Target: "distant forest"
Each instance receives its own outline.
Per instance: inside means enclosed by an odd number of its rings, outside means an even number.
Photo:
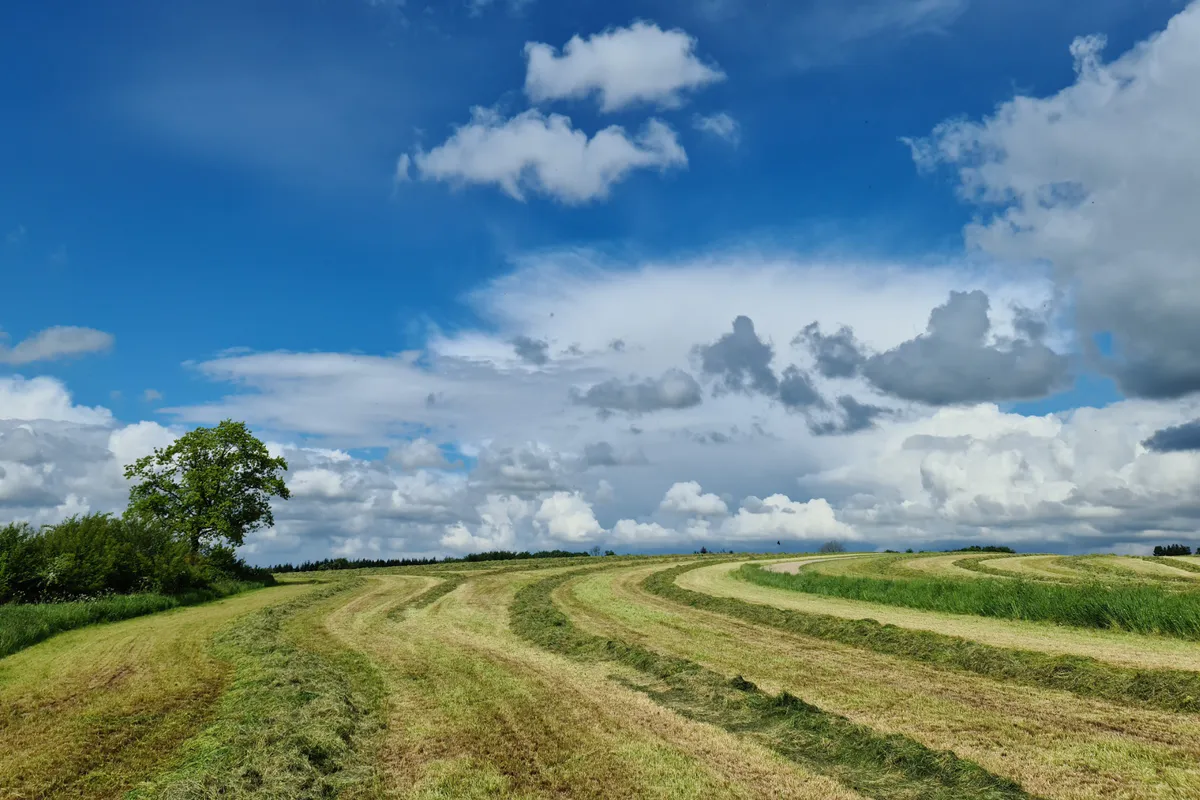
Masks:
[[[378,559],[357,559],[337,558],[308,561],[295,565],[288,563],[275,565],[268,568],[269,573],[283,573],[370,568],[420,566],[443,563],[461,563],[549,558],[564,558],[589,557],[589,552],[573,552],[562,550],[546,550],[537,552],[493,551],[469,554],[462,557],[430,558]],[[612,551],[608,551],[605,555],[613,555]]]

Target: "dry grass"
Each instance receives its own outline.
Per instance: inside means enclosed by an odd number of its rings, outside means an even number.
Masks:
[[[753,584],[736,578],[732,573],[746,562],[731,562],[698,569],[681,575],[676,582],[679,586],[693,591],[806,613],[830,615],[847,619],[872,619],[884,624],[960,637],[995,646],[1021,649],[1054,654],[1085,656],[1118,665],[1139,668],[1200,671],[1200,645],[1175,639],[1124,632],[1074,628],[1022,621],[949,614],[789,591]]]
[[[507,607],[519,586],[547,575],[548,571],[474,574],[469,581],[431,605],[393,619],[390,611],[410,597],[414,587],[409,579],[380,576],[369,595],[360,596],[346,619],[331,617],[330,630],[347,645],[361,650],[380,666],[389,688],[388,733],[381,749],[387,794],[412,798],[501,796],[510,797],[751,797],[846,798],[856,796],[827,779],[805,773],[767,751],[705,726],[685,721],[607,677],[608,671],[582,666],[533,648],[507,631]]]
[[[116,796],[156,770],[171,753],[210,719],[214,706],[231,677],[229,666],[208,652],[211,636],[230,620],[272,604],[283,602],[307,590],[300,586],[259,590],[201,606],[174,610],[132,620],[84,628],[65,633],[0,661],[0,798]]]
[[[968,579],[993,576],[968,569],[962,562],[971,563],[995,557],[991,555],[967,555],[960,552],[933,556],[917,556],[899,560],[897,574],[907,572],[928,577],[954,577]]]
[[[903,733],[935,749],[950,749],[996,773],[1016,779],[1028,790],[1050,798],[1143,798],[1200,794],[1200,722],[1193,717],[1129,709],[1082,699],[1066,693],[1011,685],[932,669],[899,659],[786,634],[669,603],[644,592],[639,584],[654,568],[636,568],[582,578],[559,596],[574,621],[593,633],[617,637],[695,661],[728,675],[741,674],[770,691],[787,690],[827,710],[840,713],[880,731]]]

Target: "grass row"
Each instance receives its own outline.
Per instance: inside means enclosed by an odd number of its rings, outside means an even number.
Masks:
[[[246,616],[220,632],[214,640],[214,654],[233,663],[235,680],[221,700],[213,724],[185,744],[174,769],[146,783],[131,794],[135,798],[297,798],[354,797],[377,793],[378,782],[368,742],[381,727],[385,692],[381,678],[364,655],[341,648],[320,625],[322,602],[364,585],[360,579],[333,582],[299,598]]]
[[[176,595],[150,593],[110,596],[86,601],[30,604],[0,604],[0,659],[59,633],[97,623],[120,621],[183,606],[195,605],[253,589],[261,589],[263,584],[227,581],[218,583],[210,588],[191,591]]]
[[[550,651],[583,661],[609,661],[623,664],[644,673],[654,682],[638,687],[663,705],[683,715],[756,740],[788,758],[835,779],[866,796],[883,799],[920,797],[941,800],[968,798],[1027,798],[1020,786],[948,751],[937,752],[906,736],[881,734],[834,714],[828,713],[789,694],[770,695],[739,676],[730,680],[691,661],[661,654],[626,642],[587,634],[579,629],[553,604],[552,591],[581,573],[573,572],[532,583],[518,591],[510,611],[513,632]]]
[[[804,569],[795,575],[765,570],[756,565],[745,565],[736,573],[742,578],[760,585],[808,593],[942,612],[1060,624],[1083,628],[1114,629],[1200,641],[1200,592],[1177,592],[1147,583],[1098,584],[1063,584],[1015,579],[1007,581],[978,581],[935,578],[890,579],[822,574]]]
[[[938,667],[968,672],[992,679],[1066,691],[1119,704],[1189,713],[1200,713],[1200,673],[1167,669],[1136,669],[1114,665],[1084,656],[1058,655],[994,646],[939,633],[885,625],[871,619],[851,619],[776,608],[732,598],[712,596],[680,587],[675,582],[678,575],[704,565],[683,565],[651,574],[642,584],[651,593],[693,608],[711,611],[798,635],[833,641],[883,654],[897,656]]]

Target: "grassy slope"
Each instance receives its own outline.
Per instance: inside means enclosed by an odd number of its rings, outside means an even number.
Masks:
[[[622,638],[592,634],[575,626],[553,603],[555,592],[579,578],[612,577],[612,569],[596,575],[595,571],[557,576],[525,586],[517,595],[512,608],[513,629],[546,649],[586,661],[612,661],[635,669],[651,680],[641,688],[664,705],[688,717],[708,722],[762,743],[808,767],[830,775],[867,796],[881,798],[1014,798],[1027,796],[1020,787],[946,751],[934,751],[903,735],[883,735],[845,718],[827,713],[786,692],[772,696],[738,675],[731,679],[676,654],[665,654]]]
[[[848,620],[874,620],[884,625],[957,637],[995,646],[1059,655],[1080,656],[1136,669],[1166,669],[1200,672],[1200,647],[1187,641],[1115,631],[1071,628],[1024,621],[951,614],[819,595],[812,595],[750,583],[734,576],[741,563],[733,562],[704,567],[680,574],[675,582],[680,588],[712,596],[734,598],[750,603],[814,615],[833,616]]]
[[[374,796],[378,786],[373,744],[381,725],[384,703],[383,686],[377,671],[365,658],[340,646],[322,625],[326,616],[367,585],[363,580],[336,580],[283,604],[272,606],[237,621],[217,634],[212,652],[233,664],[234,680],[219,702],[210,725],[183,746],[170,769],[141,784],[135,797],[201,798],[214,797],[232,798],[253,797],[302,798]]]
[[[898,579],[825,574],[805,569],[796,574],[784,574],[749,565],[742,568],[742,578],[761,585],[809,593],[950,613],[1053,623],[1087,628],[1118,629],[1200,641],[1200,594],[1172,591],[1150,583],[1092,584],[1061,584],[1026,581],[995,581],[936,578]],[[997,559],[989,563],[1019,559]]]
[[[210,720],[215,704],[231,678],[230,666],[207,651],[212,634],[233,619],[307,591],[306,587],[282,587],[246,593],[208,604],[65,633],[0,661],[0,788],[0,796],[21,797],[83,797],[116,795],[156,769],[163,758]]]
[[[695,592],[676,585],[675,578],[694,570],[691,564],[655,573],[647,578],[643,586],[655,594],[695,608],[700,608],[803,636],[809,636],[930,664],[941,668],[962,670],[992,679],[1065,690],[1081,696],[1098,698],[1115,703],[1189,713],[1200,712],[1200,673],[1189,670],[1157,670],[1116,666],[1093,658],[990,645],[974,641],[972,637],[960,637],[883,625],[872,619],[848,620],[830,615],[806,613]]]
[[[934,749],[950,749],[996,773],[1011,777],[1036,794],[1057,798],[1146,798],[1162,796],[1168,785],[1184,796],[1200,791],[1200,721],[1190,716],[1120,707],[1059,692],[1025,687],[933,669],[910,661],[781,632],[679,605],[646,593],[640,582],[656,570],[650,567],[584,578],[559,595],[573,622],[591,633],[635,642],[664,653],[685,656],[727,676],[741,674],[772,691],[786,690],[828,711],[841,714],[881,732],[903,733]]]
[[[357,603],[329,616],[328,627],[344,643],[359,650],[379,665],[389,690],[388,731],[380,753],[384,788],[390,794],[415,798],[454,797],[746,797],[849,798],[855,795],[822,778],[794,769],[762,750],[657,711],[647,699],[607,679],[605,672],[574,665],[531,647],[507,631],[507,608],[518,588],[548,572],[498,569],[471,573],[435,586],[414,600],[412,578],[382,575],[373,578],[374,588]]]
[[[229,582],[215,588],[178,595],[145,594],[121,595],[81,602],[34,604],[0,604],[0,659],[57,634],[92,624],[125,620],[174,608],[195,605],[248,590],[262,588],[259,584]]]

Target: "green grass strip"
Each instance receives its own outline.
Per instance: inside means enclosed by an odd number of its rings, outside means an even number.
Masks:
[[[511,627],[516,633],[547,650],[584,661],[612,661],[632,667],[654,679],[653,685],[636,687],[665,706],[689,718],[708,723],[752,739],[813,770],[829,776],[864,795],[882,800],[919,797],[934,800],[1029,798],[1020,786],[948,751],[934,751],[908,737],[896,734],[886,735],[815,707],[786,692],[772,696],[740,677],[730,680],[687,659],[664,655],[633,644],[581,632],[553,603],[552,591],[581,572],[575,572],[532,583],[519,590],[511,608]]]
[[[1200,573],[1200,563],[1190,562],[1178,559],[1150,556],[1140,556],[1139,558],[1148,562],[1162,564],[1194,573]]]
[[[897,656],[945,669],[959,670],[992,679],[1072,692],[1077,695],[1132,706],[1187,713],[1200,713],[1200,673],[1184,670],[1127,668],[1084,656],[1060,655],[994,646],[949,635],[882,624],[872,619],[852,619],[776,608],[727,597],[718,597],[682,588],[675,583],[678,575],[704,565],[685,565],[651,574],[643,583],[644,588],[654,594],[693,608],[710,611],[794,634],[831,641],[887,655]]]
[[[200,590],[178,595],[166,595],[151,593],[111,596],[87,601],[31,604],[0,604],[0,659],[45,640],[57,634],[94,624],[120,621],[180,607],[200,604],[249,590],[263,588],[261,583],[228,582],[206,590]]]
[[[1188,640],[1200,640],[1200,592],[1179,592],[1146,583],[1105,584],[1101,583],[1064,584],[1023,580],[994,581],[921,578],[898,580],[854,576],[826,575],[807,570],[789,574],[765,570],[755,565],[745,565],[738,576],[756,584],[795,591],[949,613],[1053,623],[1084,628],[1125,630],[1138,633],[1163,635]]]
[[[214,723],[184,745],[176,768],[146,783],[131,793],[131,798],[304,798],[349,797],[377,794],[378,782],[369,741],[383,726],[384,683],[364,655],[339,647],[307,612],[324,601],[363,585],[362,579],[335,581],[297,599],[242,617],[216,635],[213,653],[234,663],[235,679],[221,700]]]

